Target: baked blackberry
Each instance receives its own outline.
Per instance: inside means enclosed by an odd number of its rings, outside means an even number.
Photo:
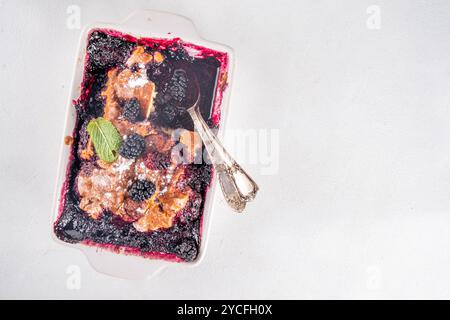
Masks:
[[[135,134],[132,134],[123,142],[119,151],[119,154],[124,157],[128,159],[134,159],[142,155],[145,149],[145,142],[144,137],[138,134],[134,133]]]
[[[166,61],[161,62],[163,63],[157,64],[150,64],[147,68],[147,76],[149,80],[155,82],[157,88],[161,88],[162,87],[167,83],[168,83],[171,77],[172,72],[172,68],[171,64]]]
[[[159,106],[163,106],[167,104],[172,100],[170,95],[164,92],[163,92],[156,94],[155,100],[154,102],[157,107]]]
[[[123,116],[128,120],[133,123],[138,121],[141,117],[141,109],[139,101],[135,98],[131,98],[133,99],[127,100],[123,103]]]
[[[87,66],[90,72],[97,72],[102,70],[106,70],[117,65],[123,65],[135,45],[133,43],[98,30],[93,32],[90,36],[87,48],[87,53],[89,58]]]
[[[184,239],[178,244],[174,248],[177,255],[186,261],[193,261],[197,255],[198,251],[197,246],[194,240],[187,238],[189,239]]]
[[[156,96],[155,101],[155,107],[156,111],[152,118],[156,121],[157,124],[173,128],[184,127],[186,121],[185,117],[186,111],[186,101],[188,86],[188,80],[186,72],[182,69],[176,69],[165,89]]]
[[[186,93],[188,85],[188,80],[186,72],[182,69],[178,69],[176,70],[175,70],[168,87],[168,92],[167,92],[170,96],[171,98],[178,102],[180,102],[186,97]]]
[[[171,124],[175,126],[174,124],[176,123],[175,121],[180,114],[178,108],[170,103],[160,107],[158,111],[158,116],[163,123]]]
[[[209,185],[212,177],[211,173],[212,169],[212,166],[208,164],[201,165],[191,165],[189,173],[188,181],[188,185],[194,190],[200,193],[203,193]]]
[[[183,46],[177,44],[170,47],[162,51],[169,57],[177,61],[182,61],[190,62],[193,60],[192,58],[183,47]]]
[[[148,180],[136,180],[131,186],[128,192],[129,195],[133,200],[138,201],[143,201],[150,198],[154,193],[155,191],[155,187],[154,183]]]
[[[201,213],[202,205],[203,201],[202,197],[198,192],[197,194],[196,192],[191,195],[189,200],[179,217],[180,222],[185,224],[187,223],[191,223],[195,221],[200,217]]]
[[[153,152],[149,152],[145,158],[144,162],[146,167],[152,170],[162,170],[166,169],[170,166],[171,162],[170,155],[168,154],[164,154],[157,151],[151,151]]]

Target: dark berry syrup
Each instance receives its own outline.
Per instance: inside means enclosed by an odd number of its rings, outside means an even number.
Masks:
[[[104,102],[101,93],[106,84],[108,70],[118,67],[122,68],[136,46],[144,46],[148,52],[160,51],[165,58],[161,64],[149,66],[146,71],[148,79],[155,83],[158,93],[155,99],[155,109],[149,120],[157,126],[193,130],[193,124],[186,116],[185,111],[196,98],[195,89],[191,84],[178,104],[169,104],[167,99],[177,99],[177,93],[167,89],[172,78],[177,76],[177,70],[184,70],[188,76],[195,75],[201,92],[200,111],[211,128],[218,128],[220,120],[220,107],[223,93],[226,87],[228,67],[228,54],[185,42],[179,38],[169,39],[137,38],[113,30],[95,29],[88,36],[84,75],[80,98],[73,102],[77,112],[76,124],[73,133],[73,143],[65,180],[62,190],[58,218],[54,225],[55,234],[63,241],[70,243],[81,243],[150,258],[158,258],[174,261],[194,261],[199,253],[204,205],[205,199],[213,174],[211,164],[187,164],[188,168],[185,183],[196,192],[197,197],[191,197],[187,205],[177,217],[171,228],[149,232],[138,232],[132,224],[124,221],[110,212],[106,212],[98,219],[91,219],[79,206],[80,199],[76,188],[76,178],[83,161],[79,155],[79,151],[86,147],[89,138],[86,129],[87,123],[92,119],[103,115]]]

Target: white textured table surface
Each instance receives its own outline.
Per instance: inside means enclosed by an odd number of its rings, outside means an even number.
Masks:
[[[1,141],[0,164],[0,298],[377,298],[450,298],[450,141],[450,4],[446,1],[287,1],[265,3],[253,1],[11,1],[0,0],[0,125]],[[68,6],[74,4],[80,8],[82,26],[94,21],[118,21],[135,9],[144,8],[176,12],[192,18],[205,38],[227,44],[234,48],[237,61],[227,129],[279,130],[279,142],[272,150],[280,168],[273,175],[263,175],[263,163],[247,166],[261,186],[258,201],[251,205],[245,215],[231,214],[218,193],[207,256],[199,267],[192,269],[170,268],[153,280],[129,281],[102,275],[93,270],[81,252],[55,244],[50,237],[51,209],[58,154],[77,43],[80,30],[67,28]],[[80,286],[67,283],[74,270],[80,272]],[[232,134],[226,140],[232,145]]]

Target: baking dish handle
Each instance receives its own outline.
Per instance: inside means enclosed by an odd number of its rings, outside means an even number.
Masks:
[[[179,15],[166,12],[147,10],[140,10],[132,13],[122,21],[121,25],[127,28],[136,30],[136,33],[140,33],[144,29],[146,33],[163,34],[174,37],[193,38],[199,38],[199,35],[193,23],[189,18]]]
[[[149,280],[159,274],[169,266],[169,263],[163,260],[158,260],[144,259],[141,257],[125,255],[126,254],[118,254],[93,247],[84,246],[80,248],[85,255],[89,263],[97,272],[116,277],[129,280],[140,280],[145,279]],[[134,264],[129,262],[134,259]]]

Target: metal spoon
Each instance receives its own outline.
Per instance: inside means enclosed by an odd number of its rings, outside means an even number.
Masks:
[[[199,110],[200,91],[198,90],[196,102],[187,111],[194,123],[195,128],[200,136],[205,146],[215,170],[218,175],[219,182],[224,196],[229,206],[237,212],[241,212],[245,209],[246,203],[254,199],[259,189],[257,185],[253,180],[231,156],[226,150],[218,139],[210,129],[204,120]]]

